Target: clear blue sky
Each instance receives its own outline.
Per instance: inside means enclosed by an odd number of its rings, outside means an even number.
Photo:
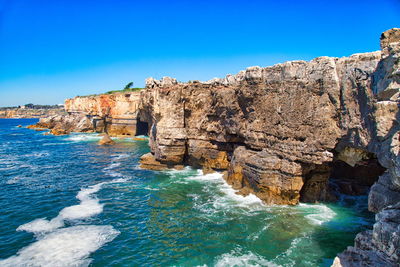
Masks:
[[[222,77],[229,73],[235,73],[249,66],[266,66],[288,60],[300,59],[309,60],[318,56],[346,56],[353,53],[379,50],[379,37],[381,32],[393,27],[400,27],[400,0],[326,1],[243,1],[202,0],[197,1],[71,0],[0,0],[0,106],[20,105],[25,103],[46,104],[62,103],[65,98],[119,89],[132,80],[136,86],[142,87],[147,77],[172,76],[182,81],[193,80],[207,80],[214,77]]]

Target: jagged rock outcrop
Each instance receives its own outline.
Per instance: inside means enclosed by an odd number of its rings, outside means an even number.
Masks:
[[[51,129],[53,134],[54,133],[62,132],[66,134],[72,132],[93,132],[93,128],[92,121],[88,117],[83,114],[71,114],[69,115],[55,115],[40,119],[40,120],[37,124],[29,126],[28,128],[42,128]]]
[[[383,57],[379,64],[375,73],[376,80],[372,88],[377,95],[378,101],[375,105],[373,116],[375,118],[376,126],[375,138],[370,150],[375,152],[381,165],[388,169],[372,187],[369,196],[369,210],[376,213],[376,222],[372,229],[358,234],[355,240],[354,247],[350,247],[336,258],[333,266],[400,266],[400,158],[399,154],[400,146],[400,127],[399,123],[400,119],[399,106],[400,76],[400,29],[392,29],[382,34],[381,39],[381,46],[383,53]]]
[[[140,99],[140,92],[117,92],[112,94],[106,94],[91,96],[79,96],[65,101],[65,114],[61,116],[56,115],[47,117],[40,120],[34,127],[63,129],[68,132],[96,132],[101,133],[105,132],[112,136],[134,136],[137,132],[137,126],[141,123],[137,121],[137,116]]]
[[[142,116],[151,125],[150,136],[150,146],[156,158],[161,162],[169,164],[179,164],[185,162],[191,165],[217,169],[229,169],[228,181],[238,187],[248,187],[268,204],[296,204],[300,199],[300,190],[309,201],[325,200],[330,198],[327,187],[327,183],[330,171],[326,164],[334,159],[335,148],[339,151],[352,147],[367,150],[371,139],[374,124],[368,116],[363,116],[373,110],[373,98],[371,89],[372,75],[381,59],[381,52],[372,53],[357,54],[347,58],[336,58],[320,57],[309,62],[301,61],[288,62],[265,68],[253,67],[234,76],[228,75],[225,79],[204,83],[195,82],[179,83],[172,79],[164,78],[160,81],[149,79],[143,97],[141,112],[147,114]]]
[[[354,247],[350,247],[335,259],[335,266],[398,266],[399,260],[400,213],[399,102],[400,78],[400,29],[393,29],[381,34],[381,51],[359,54],[341,58],[320,57],[310,61],[292,61],[264,68],[252,67],[221,79],[216,78],[206,82],[192,81],[185,84],[167,76],[158,81],[152,78],[146,79],[146,89],[138,93],[105,95],[90,97],[79,97],[66,101],[66,109],[75,122],[79,120],[81,126],[70,131],[84,129],[88,125],[95,131],[118,135],[138,133],[140,123],[148,134],[151,154],[146,154],[141,161],[142,166],[151,169],[163,169],[184,164],[202,168],[206,171],[226,170],[226,180],[243,194],[253,193],[269,204],[296,204],[300,201],[311,202],[335,200],[334,189],[351,194],[365,193],[373,183],[369,195],[369,209],[377,213],[376,222],[372,230],[361,233],[357,236]],[[59,124],[55,121],[46,123],[54,128]],[[69,125],[69,119],[64,119],[63,125]],[[330,187],[332,181],[336,182],[336,187]],[[45,119],[39,123],[46,124]]]
[[[71,99],[67,99],[65,102],[65,108],[67,112],[71,114],[78,113],[86,115],[92,120],[93,126],[96,132],[106,132],[111,136],[133,136],[136,134],[137,114],[140,98],[140,92],[119,92],[121,93],[106,94],[94,96],[78,97]]]
[[[381,176],[372,187],[369,196],[369,207],[371,211],[378,212],[377,221],[372,231],[359,234],[354,247],[339,255],[335,262],[344,266],[367,266],[379,261],[388,266],[398,266],[399,242],[399,224],[397,218],[400,213],[398,204],[400,199],[399,138],[399,87],[400,76],[399,43],[400,29],[393,29],[381,35],[381,51],[359,54],[343,58],[320,57],[309,62],[293,61],[265,68],[253,67],[222,79],[214,79],[204,83],[196,81],[182,83],[167,77],[160,80],[148,79],[143,93],[139,116],[150,125],[150,145],[153,157],[161,163],[169,165],[186,163],[193,166],[216,170],[227,169],[226,179],[235,188],[245,192],[253,192],[268,204],[297,204],[299,200],[308,202],[327,201],[334,199],[328,179],[339,172],[334,169],[344,165],[351,169],[346,174],[353,174],[361,179],[349,177],[340,187],[352,194],[362,193]],[[368,173],[368,178],[361,174]]]

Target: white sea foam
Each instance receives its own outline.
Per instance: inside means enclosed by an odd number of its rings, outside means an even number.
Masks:
[[[111,168],[112,169],[108,168],[104,168],[103,171],[106,174],[111,177],[122,177],[124,176],[120,173],[116,171]]]
[[[81,133],[79,134],[72,134],[68,136],[65,140],[77,142],[85,142],[98,141],[103,137],[97,134],[89,134]]]
[[[145,135],[138,135],[134,137],[138,138],[149,139],[149,137]]]
[[[57,217],[49,221],[44,218],[37,219],[28,223],[22,225],[17,228],[17,231],[23,231],[35,233],[37,234],[49,232],[53,231],[64,226],[64,222],[61,217],[57,216]]]
[[[16,255],[4,260],[0,260],[0,266],[88,266],[91,261],[88,256],[106,243],[111,241],[120,233],[111,226],[103,226],[85,225],[63,228],[65,225],[65,221],[72,221],[88,218],[103,212],[103,206],[94,195],[106,184],[117,183],[127,181],[121,178],[107,182],[103,182],[80,190],[75,198],[80,200],[80,204],[67,207],[60,211],[57,217],[50,220],[43,218],[37,219],[18,227],[16,231],[25,231],[34,233],[38,241],[20,250]]]
[[[80,220],[92,217],[101,213],[102,213],[104,205],[99,202],[99,200],[92,194],[96,193],[106,184],[125,182],[126,179],[119,178],[108,182],[104,182],[82,189],[77,194],[76,198],[80,200],[79,204],[67,207],[61,210],[57,217],[50,220],[46,220],[45,218],[41,218],[22,225],[17,228],[17,231],[25,231],[34,233],[37,235],[41,235],[44,233],[53,231],[64,226],[64,222],[67,221]]]
[[[263,204],[262,200],[253,194],[248,194],[250,195],[244,196],[239,194],[238,195],[236,190],[234,190],[231,186],[227,184],[225,180],[223,180],[221,175],[222,182],[223,182],[221,186],[220,187],[220,191],[222,192],[228,197],[232,200],[236,201],[238,205],[255,206],[259,208],[263,208],[267,207]]]
[[[126,177],[124,177],[124,175],[114,170],[116,168],[120,166],[121,164],[121,162],[112,162],[110,165],[104,168],[103,169],[102,171],[109,176],[114,177],[120,177],[126,179]],[[112,157],[116,159],[116,160],[124,158],[126,154],[122,154],[120,155],[115,155]]]
[[[190,167],[186,166],[184,169],[180,170],[173,169],[169,169],[162,171],[161,172],[175,178],[180,177],[185,177],[186,180],[189,176],[190,176],[189,178],[194,177],[200,175],[202,175],[202,171],[193,169]],[[194,175],[192,176],[191,176],[190,175]]]
[[[103,169],[105,170],[110,170],[114,168],[118,167],[122,164],[119,162],[114,162],[116,163],[112,163],[108,166]]]
[[[307,213],[311,213],[305,216],[311,223],[318,225],[320,225],[333,219],[336,215],[336,213],[327,206],[322,204],[308,204],[300,203],[298,207]]]
[[[16,184],[20,182],[20,181],[24,179],[24,177],[16,176],[12,178],[8,180],[7,180],[6,184],[12,185],[10,184]]]
[[[100,204],[98,200],[96,199],[89,199],[84,201],[83,201],[78,205],[67,207],[62,210],[59,215],[62,219],[67,220],[72,220],[83,219],[91,217],[101,213],[103,210],[103,204]]]
[[[124,154],[114,155],[113,154],[113,158],[117,160],[127,158],[131,155],[125,153]]]
[[[262,257],[251,252],[246,253],[242,253],[240,250],[236,249],[228,253],[223,254],[217,258],[216,262],[214,266],[219,267],[229,267],[233,266],[237,267],[246,266],[244,267],[251,266],[261,266],[276,267],[280,266]]]
[[[285,258],[287,262],[289,260],[290,262],[290,258],[292,258],[294,251],[295,253],[296,248],[298,248],[302,241],[303,241],[308,237],[303,236],[302,237],[298,237],[292,240],[289,248],[285,251],[277,256],[276,259],[283,258]],[[295,263],[293,260],[292,264],[294,265]]]
[[[206,183],[216,185],[218,189],[222,194],[220,195],[214,195],[213,207],[217,209],[225,209],[229,206],[239,206],[253,209],[254,210],[265,209],[266,207],[260,199],[256,195],[252,194],[245,196],[237,194],[237,191],[227,184],[227,182],[223,179],[223,175],[220,173],[203,174],[201,170],[194,176],[188,177],[187,180],[192,180]],[[208,190],[206,186],[205,190]]]
[[[0,261],[0,266],[14,267],[15,266],[55,266],[59,267],[74,266],[88,266],[92,260],[88,256],[105,244],[112,240],[120,233],[111,226],[101,226],[89,225],[85,226],[81,225],[57,230],[51,233],[46,235],[42,238],[28,246],[20,250],[16,255]]]
[[[24,155],[24,157],[28,157],[29,158],[33,157],[36,158],[45,157],[51,155],[47,152],[32,152],[34,153]]]
[[[31,232],[37,234],[44,234],[42,233],[53,231],[64,226],[64,221],[69,220],[85,219],[101,213],[103,210],[103,204],[100,204],[98,199],[91,195],[100,190],[102,185],[106,183],[100,183],[82,190],[77,194],[77,198],[80,200],[80,204],[67,207],[60,211],[59,215],[51,220],[47,220],[43,218],[37,219],[33,221],[22,225],[17,228],[17,231],[24,231]]]

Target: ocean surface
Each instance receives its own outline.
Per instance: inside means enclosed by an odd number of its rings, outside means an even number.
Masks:
[[[220,173],[203,175],[201,171],[188,168],[181,171],[169,171],[159,172],[143,170],[138,167],[139,156],[149,152],[148,141],[118,140],[115,146],[98,146],[97,141],[101,138],[95,134],[74,134],[67,136],[45,136],[42,132],[16,127],[20,124],[24,127],[37,121],[32,119],[0,119],[0,266],[213,266],[329,266],[336,254],[352,244],[356,233],[372,227],[373,215],[367,211],[367,198],[343,196],[337,204],[301,204],[297,206],[265,206],[254,196],[241,197],[224,182]]]

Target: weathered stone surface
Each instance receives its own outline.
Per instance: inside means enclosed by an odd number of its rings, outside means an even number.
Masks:
[[[228,169],[226,179],[234,188],[254,193],[268,204],[296,204],[300,200],[309,202],[328,201],[332,199],[328,182],[331,172],[332,161],[341,161],[351,168],[347,174],[352,173],[356,176],[353,181],[344,179],[339,186],[353,194],[364,193],[385,167],[387,171],[372,188],[369,198],[370,209],[377,212],[400,201],[398,194],[400,186],[399,122],[399,30],[395,29],[381,35],[382,51],[354,55],[342,58],[321,57],[310,61],[292,61],[266,68],[252,67],[233,75],[229,75],[222,79],[216,78],[204,83],[194,81],[187,83],[179,83],[169,77],[161,80],[148,79],[146,89],[143,93],[140,112],[150,126],[150,146],[156,160],[166,164],[177,164],[184,163],[208,169]],[[367,245],[357,245],[349,250],[361,265],[374,263],[376,251],[390,245],[387,238],[375,239],[374,247],[367,251]],[[358,244],[367,244],[372,241],[365,236],[359,238]],[[388,253],[383,253],[383,262],[393,262]],[[386,233],[382,227],[374,229],[377,235]],[[371,176],[361,177],[363,173],[371,172]],[[345,256],[339,260],[345,265]],[[379,163],[370,156],[375,154]]]
[[[353,167],[359,162],[365,159],[367,159],[368,155],[368,152],[364,150],[350,147],[346,147],[344,150],[340,151],[337,157],[337,159],[347,163],[349,165]]]
[[[40,120],[36,127],[48,128],[51,129],[56,127],[71,132],[97,132],[101,133],[106,132],[111,136],[117,136],[121,137],[132,136],[136,135],[137,125],[137,117],[140,98],[140,92],[131,92],[123,93],[117,92],[117,93],[92,96],[78,97],[65,100],[65,114],[59,115],[49,116]]]
[[[164,170],[168,169],[168,166],[165,164],[163,164],[155,159],[154,155],[150,154],[152,153],[147,153],[140,158],[140,167],[144,169],[153,170]]]
[[[381,52],[372,52],[339,59],[325,57],[317,58],[309,62],[301,61],[293,61],[265,68],[253,67],[234,75],[221,80],[215,79],[206,83],[195,82],[183,83],[148,80],[148,86],[142,95],[141,112],[151,126],[150,135],[150,146],[157,160],[164,163],[177,164],[184,162],[194,166],[215,169],[238,169],[237,165],[242,165],[242,174],[230,171],[236,178],[227,178],[238,188],[237,179],[242,179],[242,187],[251,187],[266,203],[295,204],[299,201],[301,187],[305,184],[304,192],[308,201],[315,202],[329,199],[327,184],[330,170],[316,172],[317,166],[329,163],[333,160],[335,148],[338,152],[359,149],[367,150],[374,130],[374,121],[366,115],[373,111],[373,94],[371,90],[371,75],[381,59]],[[243,145],[249,153],[254,153],[260,162],[246,163],[250,158],[242,159],[235,150]],[[262,170],[263,158],[273,159],[282,169],[269,166]],[[264,173],[265,178],[260,178],[260,172]],[[252,164],[257,166],[250,171]],[[297,173],[290,172],[296,169]]]
[[[64,135],[66,135],[70,133],[67,130],[58,128],[54,128],[50,130],[50,134],[57,136]]]
[[[333,266],[400,266],[400,260],[400,175],[400,161],[399,152],[400,148],[399,137],[400,133],[399,118],[399,51],[400,29],[393,29],[381,34],[381,45],[383,52],[382,60],[378,64],[377,68],[373,74],[374,80],[372,87],[378,101],[374,105],[373,113],[368,112],[365,116],[373,117],[375,124],[372,128],[374,133],[368,146],[368,150],[375,153],[381,165],[388,169],[371,188],[369,195],[369,210],[377,213],[373,230],[364,232],[357,235],[354,246],[347,249],[336,258]]]
[[[382,33],[380,39],[380,43],[382,51],[386,54],[393,52],[392,49],[397,46],[400,42],[400,29],[398,28],[393,28]]]
[[[335,173],[336,163],[341,162],[349,169],[336,177],[343,192],[354,194],[365,192],[382,170],[387,170],[372,187],[369,196],[369,210],[379,213],[373,230],[361,233],[356,238],[354,247],[350,247],[335,260],[335,265],[352,266],[391,266],[398,263],[398,221],[400,194],[400,137],[399,113],[400,55],[399,28],[383,33],[381,40],[382,51],[354,55],[342,58],[320,57],[310,61],[292,61],[268,67],[251,67],[234,75],[228,75],[223,79],[216,78],[206,82],[193,81],[179,84],[174,78],[165,77],[159,81],[152,78],[146,79],[146,89],[135,97],[123,95],[107,95],[67,100],[66,107],[71,116],[76,113],[88,117],[94,131],[108,131],[114,135],[125,134],[135,130],[117,126],[121,120],[132,119],[136,122],[146,122],[149,126],[149,143],[152,153],[142,156],[141,167],[160,170],[176,165],[187,164],[209,171],[227,169],[225,180],[243,193],[254,193],[268,204],[296,204],[300,201],[313,202],[333,200],[328,180]],[[42,120],[39,125],[57,127],[57,120]],[[68,126],[69,119],[63,119]],[[80,120],[76,116],[73,121]]]
[[[259,151],[247,150],[245,147],[241,146],[235,150],[228,173],[227,181],[236,189],[240,189],[244,187],[250,188],[252,192],[269,204],[297,204],[300,196],[299,193],[303,184],[302,173],[302,169],[301,165],[286,160],[282,160],[275,156],[265,151]]]
[[[104,134],[101,140],[99,140],[98,144],[101,145],[111,145],[115,144],[115,141],[112,140],[108,134]]]
[[[37,124],[28,126],[28,128],[36,128],[55,129],[55,131],[50,131],[56,133],[61,131],[68,132],[93,132],[93,126],[91,121],[85,115],[81,114],[73,114],[71,115],[56,115],[40,119],[40,120]]]
[[[134,92],[119,92],[111,94],[105,94],[93,96],[79,97],[65,100],[65,108],[68,113],[73,114],[83,114],[89,117],[92,121],[95,132],[106,132],[111,136],[120,136],[124,137],[129,136],[134,136],[136,132],[137,116],[140,98],[140,94],[139,90]]]
[[[350,247],[345,251],[337,256],[333,265],[338,267],[341,266],[346,267],[377,266],[382,267],[387,266],[392,267],[399,266],[400,262],[400,211],[400,206],[398,202],[396,205],[387,207],[376,215],[377,222],[374,224],[373,229],[360,233],[356,237],[354,247]]]

